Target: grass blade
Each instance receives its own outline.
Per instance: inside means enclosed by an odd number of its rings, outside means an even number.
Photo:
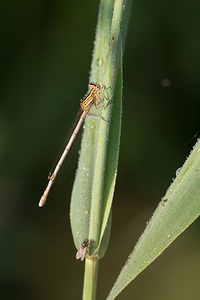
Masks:
[[[196,145],[172,184],[170,186],[164,198],[162,199],[152,217],[146,228],[128,259],[112,289],[107,299],[108,300],[115,299],[118,294],[140,273],[164,251],[200,214],[200,140]]]

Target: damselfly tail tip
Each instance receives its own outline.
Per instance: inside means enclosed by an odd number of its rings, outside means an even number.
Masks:
[[[42,205],[44,204],[40,201],[38,205],[40,207],[44,206]]]
[[[45,202],[46,202],[46,197],[43,196],[45,195],[43,195],[40,200],[38,206],[40,207],[44,206]]]

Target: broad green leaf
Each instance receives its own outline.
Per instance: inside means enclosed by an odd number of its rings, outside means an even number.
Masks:
[[[92,245],[91,246],[90,225],[95,229],[97,228],[100,230],[98,211],[101,211],[100,204],[99,202],[92,200],[94,176],[95,176],[96,162],[99,158],[99,152],[97,155],[97,147],[100,142],[105,140],[105,132],[109,129],[109,125],[106,121],[98,120],[88,116],[85,121],[84,128],[84,132],[81,145],[81,150],[78,168],[72,193],[70,212],[71,225],[74,241],[77,248],[79,248],[85,238],[90,238],[90,250]],[[103,85],[103,75],[105,71],[107,55],[109,50],[111,27],[113,11],[113,6],[114,0],[110,0],[106,4],[102,0],[99,11],[98,20],[93,57],[92,61],[90,81]],[[101,109],[97,110],[93,109],[91,114],[102,115],[103,110],[108,109],[111,114],[112,106],[108,104]],[[102,122],[103,123],[104,131],[104,135],[99,136],[99,128]],[[93,221],[91,221],[91,214],[94,216],[94,212],[97,212],[96,217],[93,217]],[[105,95],[108,98],[107,92]],[[105,116],[105,120],[107,120]]]
[[[103,88],[100,96],[104,96],[104,100],[112,100],[99,111],[94,108],[91,114],[97,114],[102,116],[103,120],[97,120],[87,116],[86,118],[84,132],[81,147],[81,151],[78,169],[72,194],[71,206],[70,213],[73,236],[76,247],[79,248],[84,239],[88,238],[90,241],[89,251],[91,256],[95,250],[99,257],[103,256],[108,242],[110,221],[108,223],[114,191],[118,158],[119,148],[121,117],[122,69],[122,32],[125,32],[123,18],[125,14],[126,0],[116,0],[114,1],[101,1],[95,45],[90,81],[102,84]],[[104,243],[101,245],[102,238]],[[103,237],[105,233],[107,238]]]
[[[146,228],[128,259],[125,265],[122,269],[117,280],[114,285],[107,299],[108,300],[115,299],[118,294],[140,273],[164,251],[200,214],[200,141],[198,141],[193,150],[180,171],[178,173],[176,178],[167,191],[165,197],[162,199],[152,217]]]

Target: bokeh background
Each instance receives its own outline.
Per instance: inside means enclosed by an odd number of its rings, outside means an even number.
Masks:
[[[70,197],[76,165],[64,183],[51,191],[45,209],[38,209],[38,201],[45,187],[49,170],[64,140],[79,107],[79,100],[86,92],[93,48],[99,1],[23,0],[15,1],[9,0],[0,2],[0,192],[0,300],[23,299],[41,299],[46,300],[81,299],[84,264],[74,259],[76,251],[72,239],[69,218]],[[162,0],[140,0],[133,3],[124,59],[123,121],[118,175],[113,207],[113,222],[110,243],[106,255],[100,264],[97,299],[105,299],[128,255],[129,255],[161,198],[175,176],[175,172],[183,163],[199,136],[200,125],[199,84],[199,51],[200,47],[199,28],[199,0]],[[200,264],[199,219],[185,232],[117,298],[122,299],[199,299],[199,289]]]

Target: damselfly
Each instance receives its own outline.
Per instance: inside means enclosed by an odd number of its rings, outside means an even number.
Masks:
[[[54,181],[58,174],[62,165],[63,165],[65,159],[80,129],[83,122],[87,115],[91,116],[98,119],[102,119],[101,117],[90,114],[91,108],[95,105],[96,109],[100,108],[102,106],[110,100],[103,101],[103,96],[101,97],[99,93],[100,89],[101,88],[99,84],[97,84],[90,82],[89,84],[90,90],[83,99],[80,104],[81,115],[77,122],[70,138],[65,148],[63,153],[60,158],[54,170],[50,175],[48,178],[49,180],[48,184],[41,198],[39,203],[39,207],[43,206],[45,203],[49,192],[52,186]],[[97,103],[98,99],[102,100],[100,101],[97,106]]]

